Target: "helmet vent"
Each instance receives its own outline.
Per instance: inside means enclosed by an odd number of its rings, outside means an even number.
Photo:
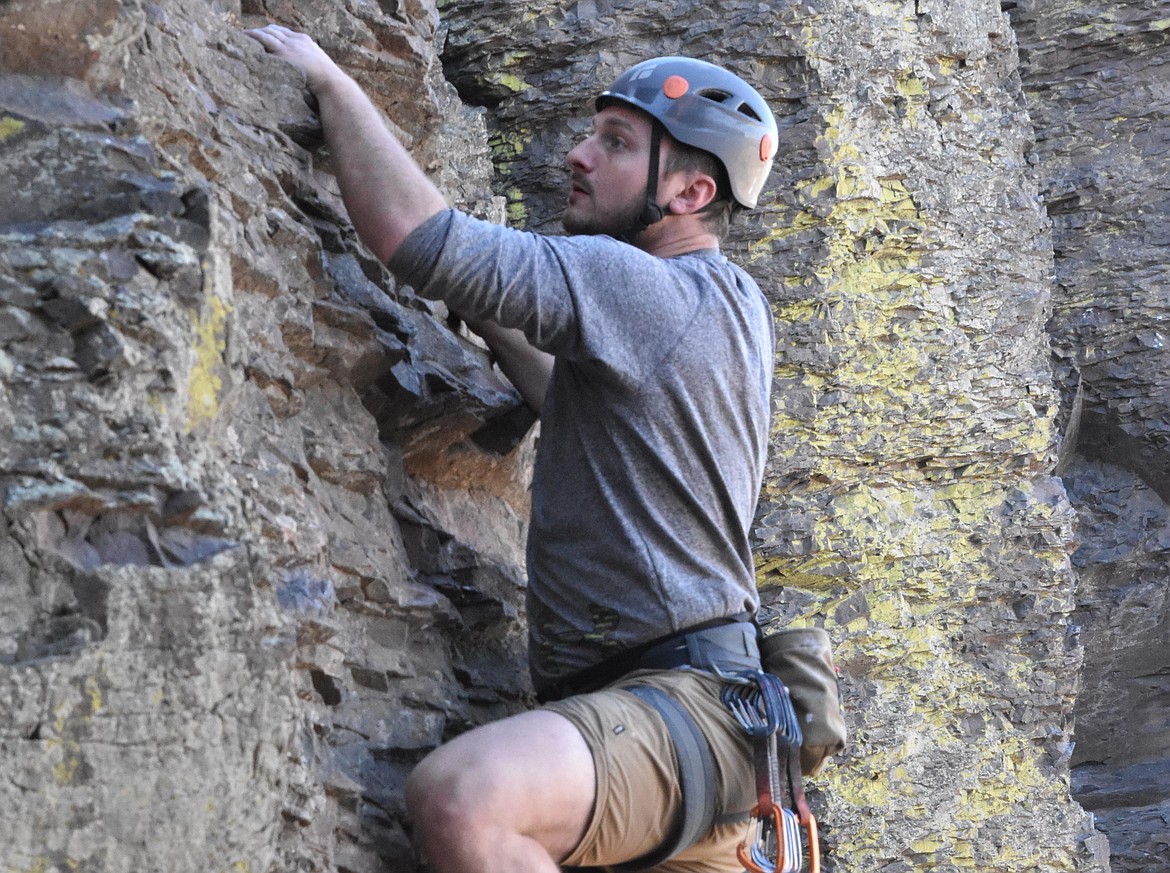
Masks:
[[[707,88],[698,92],[698,95],[718,103],[723,103],[733,96],[728,92],[723,90],[712,88]]]
[[[710,88],[699,91],[697,95],[718,103],[723,104],[727,103],[734,98],[737,99],[733,94],[719,89]],[[736,111],[758,122],[762,121],[758,113],[751,108],[748,104],[741,102],[738,106],[734,107]]]

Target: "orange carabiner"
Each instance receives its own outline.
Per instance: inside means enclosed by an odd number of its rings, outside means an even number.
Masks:
[[[809,812],[806,821],[800,822],[805,829],[807,834],[809,861],[809,873],[819,873],[820,856],[818,827],[815,817]]]
[[[747,834],[737,847],[737,858],[749,873],[776,873],[787,869],[785,849],[786,843],[782,807],[773,804],[770,820],[759,815],[759,805],[751,810],[751,823]],[[809,873],[820,873],[820,855],[818,827],[815,817],[806,810],[799,825],[805,829],[808,846]],[[775,840],[776,862],[772,863],[768,856],[767,829],[770,822]],[[799,843],[796,843],[793,861],[799,866],[800,860]]]
[[[737,858],[749,873],[773,873],[784,868],[784,846],[782,813],[780,805],[772,804],[771,823],[775,836],[777,859],[775,865],[763,866],[770,863],[767,858],[767,847],[765,833],[767,819],[761,816],[759,804],[753,808],[750,814],[752,822],[744,838],[737,847]]]

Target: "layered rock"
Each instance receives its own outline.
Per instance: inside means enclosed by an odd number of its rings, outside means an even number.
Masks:
[[[489,165],[480,116],[464,111],[434,68],[434,7],[349,9],[339,4],[110,3],[12,3],[0,8],[0,166],[9,183],[0,212],[0,461],[4,515],[0,559],[3,577],[4,799],[9,810],[0,857],[8,870],[375,870],[415,868],[402,816],[402,781],[415,760],[449,733],[516,708],[524,694],[521,555],[530,442],[509,417],[519,398],[489,366],[483,351],[447,327],[444,313],[395,284],[355,239],[344,215],[299,74],[265,55],[239,28],[263,15],[312,29],[370,87],[400,133],[458,203],[486,214],[502,212],[485,188]]]
[[[1170,530],[1167,526],[1170,353],[1167,349],[1166,262],[1170,125],[1164,115],[1170,5],[1120,2],[1092,11],[1075,4],[1014,4],[1011,13],[1020,40],[1025,89],[1037,133],[1038,172],[1053,227],[1055,285],[1050,333],[1071,434],[1062,473],[1079,517],[1079,547],[1073,557],[1080,581],[1074,618],[1086,648],[1081,691],[1077,701],[1073,791],[1110,837],[1114,871],[1170,871],[1170,727],[1165,716],[1170,703]]]

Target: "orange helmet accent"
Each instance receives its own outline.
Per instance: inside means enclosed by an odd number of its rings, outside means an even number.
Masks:
[[[766,162],[772,160],[773,156],[773,141],[770,135],[764,134],[760,141],[760,160]]]
[[[689,89],[689,82],[683,77],[679,75],[671,75],[663,82],[663,92],[668,98],[677,99],[686,94]]]

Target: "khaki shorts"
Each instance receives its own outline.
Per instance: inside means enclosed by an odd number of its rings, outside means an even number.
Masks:
[[[754,804],[754,772],[749,738],[720,700],[721,680],[709,674],[691,670],[637,671],[600,691],[571,697],[544,707],[569,719],[584,736],[594,758],[597,776],[595,805],[582,841],[561,864],[572,867],[605,867],[639,858],[663,845],[682,809],[676,753],[663,719],[649,704],[621,688],[637,684],[656,687],[684,705],[705,736],[713,753],[717,824],[703,839],[653,870],[674,873],[741,873],[743,866],[737,861],[736,848],[746,832],[748,812]],[[719,824],[720,817],[735,817],[732,823]]]

